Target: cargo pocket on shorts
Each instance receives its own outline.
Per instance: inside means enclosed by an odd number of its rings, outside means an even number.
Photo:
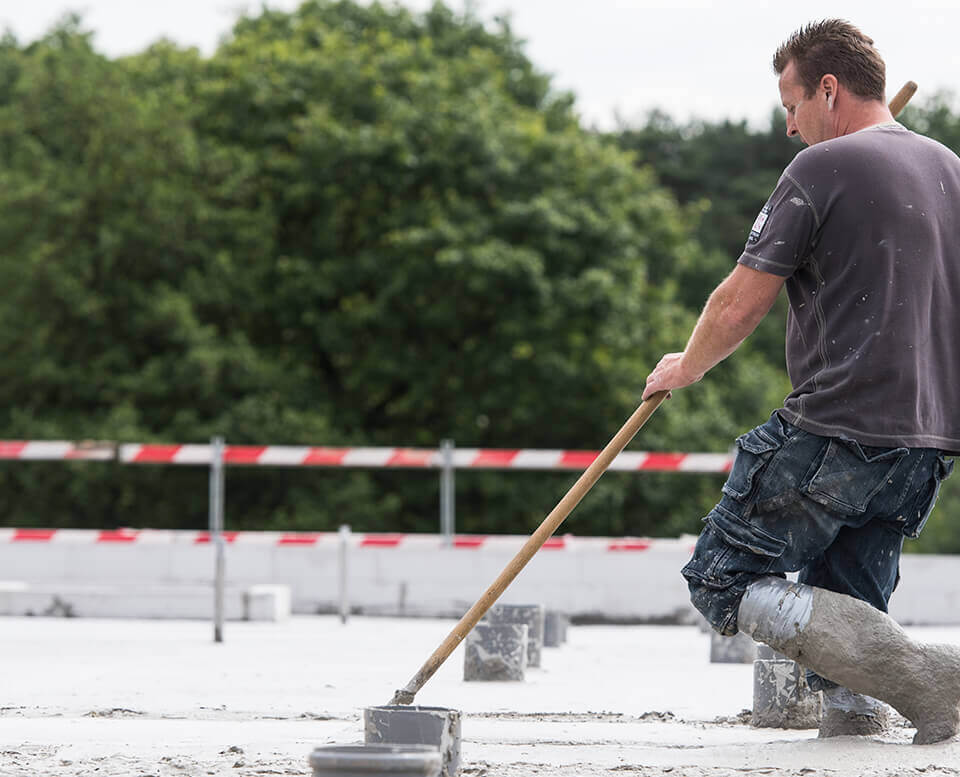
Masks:
[[[741,502],[747,501],[759,476],[777,450],[782,447],[782,443],[765,431],[760,426],[737,438],[736,443],[738,450],[729,476],[722,489],[725,494]]]
[[[903,535],[909,538],[918,538],[934,508],[943,482],[952,473],[955,461],[946,459],[943,455],[938,455],[934,465],[934,473],[929,482],[929,489],[919,501],[917,507],[911,511],[915,514],[907,521],[902,530]]]
[[[896,469],[902,459],[909,454],[908,448],[875,448],[865,447],[854,441],[832,438],[829,443],[823,459],[804,490],[811,499],[828,508],[845,515],[857,515],[865,512],[872,498],[880,491]]]
[[[719,504],[704,519],[707,525],[693,558],[684,568],[683,573],[688,580],[694,578],[710,589],[726,589],[733,585],[743,576],[753,577],[767,573],[786,548],[786,542],[768,533]]]

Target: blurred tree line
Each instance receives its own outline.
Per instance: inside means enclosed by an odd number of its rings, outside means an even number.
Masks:
[[[9,34],[0,41],[0,283],[0,438],[204,442],[217,433],[235,444],[434,446],[449,436],[461,447],[601,448],[638,404],[645,376],[662,353],[682,348],[706,295],[732,267],[758,210],[799,146],[785,137],[777,114],[766,131],[735,122],[677,124],[660,112],[610,133],[583,128],[571,96],[557,91],[528,58],[506,19],[489,22],[436,5],[423,15],[392,6],[310,0],[291,13],[269,10],[241,18],[211,57],[161,41],[138,55],[111,60],[98,53],[80,18],[68,18],[41,40],[23,45]],[[0,463],[0,523],[14,526],[199,528],[206,524],[206,469],[15,461]],[[362,531],[437,531],[437,472],[230,468],[226,516],[230,528],[329,530],[345,522]],[[789,390],[783,364],[784,299],[748,343],[695,387],[677,393],[642,432],[633,449],[726,452],[737,434],[764,419]],[[721,477],[607,473],[562,529],[580,534],[669,536],[693,531],[717,497]],[[457,476],[457,529],[466,532],[526,533],[538,524],[575,478],[567,473],[459,472]],[[909,109],[904,121],[960,149],[960,120],[946,96]],[[932,521],[933,549],[960,549],[960,530]]]

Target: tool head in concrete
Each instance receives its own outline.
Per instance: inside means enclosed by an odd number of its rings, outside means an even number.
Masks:
[[[392,699],[389,706],[405,705],[409,705],[413,703],[416,694],[405,689],[397,689]]]

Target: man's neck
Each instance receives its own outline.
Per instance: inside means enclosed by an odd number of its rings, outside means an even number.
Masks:
[[[851,106],[840,125],[841,130],[840,134],[849,134],[874,126],[895,122],[894,118],[886,104],[881,101],[860,101]]]

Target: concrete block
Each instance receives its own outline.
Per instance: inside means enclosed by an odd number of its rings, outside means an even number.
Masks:
[[[569,623],[569,618],[565,613],[555,610],[548,610],[545,612],[544,627],[544,636],[543,641],[544,647],[558,647],[566,641],[567,637],[567,630]]]
[[[16,602],[28,589],[27,583],[20,581],[7,580],[9,581],[0,581],[0,616],[19,614],[15,611],[17,607]]]
[[[209,619],[213,617],[214,599],[212,584],[174,585],[145,585],[137,582],[84,584],[68,580],[31,584],[15,581],[0,585],[0,615],[66,617]],[[288,586],[274,585],[240,587],[227,585],[224,592],[224,619],[230,620],[280,621],[290,614],[290,590]]]
[[[36,543],[12,543],[10,544],[0,544],[0,568],[7,579],[20,580],[30,583],[52,579],[57,580],[66,577],[67,559],[71,549],[70,544]],[[94,569],[90,564],[87,570],[88,577]]]
[[[134,581],[150,584],[170,582],[171,578],[171,563],[175,551],[171,545],[140,544],[132,554],[127,543],[95,543],[88,546],[73,544],[67,546],[66,564],[63,579],[81,583],[92,582],[91,578],[99,583],[112,583],[127,584]],[[212,556],[205,575],[208,580],[213,573]],[[91,576],[91,570],[95,571],[95,575]]]
[[[529,641],[528,626],[524,624],[496,624],[478,623],[468,634],[465,641],[464,664],[464,681],[520,681],[524,679]]]
[[[364,708],[364,740],[366,744],[403,745],[429,745],[440,753],[441,762],[440,777],[456,777],[460,769],[461,711],[439,707],[388,705]]]
[[[526,624],[528,628],[527,667],[540,668],[543,644],[545,609],[542,605],[524,605],[502,604],[493,606],[484,617],[482,621],[493,624]]]
[[[732,637],[727,637],[711,630],[710,663],[751,663],[756,659],[757,643],[744,632],[739,632]]]
[[[753,707],[751,719],[751,726],[791,729],[819,728],[821,716],[820,694],[811,691],[805,680],[805,671],[796,662],[789,660],[762,659],[754,662],[754,680]]]
[[[256,584],[248,587],[243,593],[243,619],[249,621],[262,621],[279,622],[287,619],[291,613],[291,591],[289,586],[276,584]]]

